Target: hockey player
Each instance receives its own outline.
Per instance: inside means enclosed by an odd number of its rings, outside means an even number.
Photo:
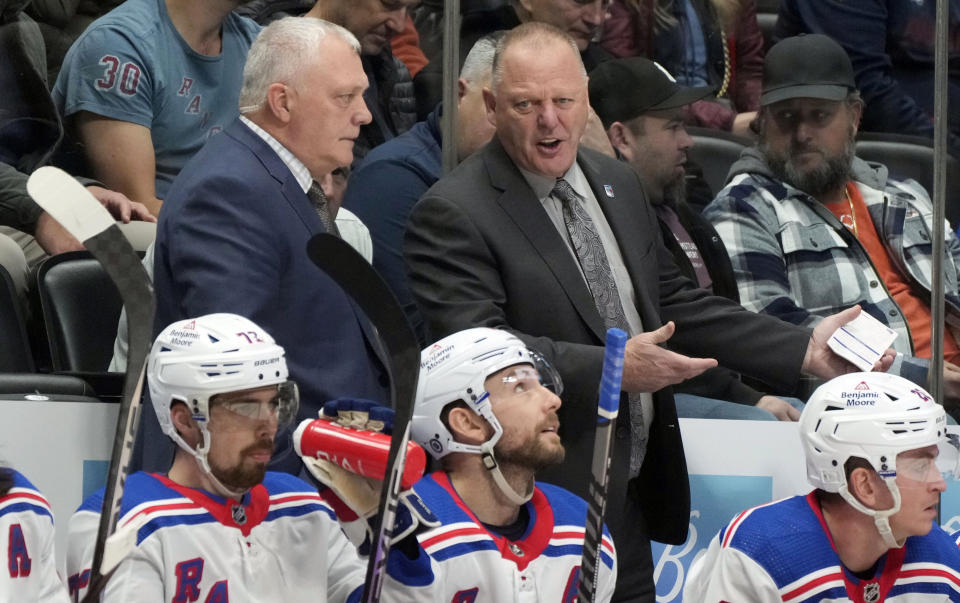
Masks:
[[[833,379],[816,390],[800,416],[799,429],[806,460],[808,480],[817,488],[810,493],[759,506],[741,513],[713,539],[705,555],[691,566],[684,592],[683,601],[710,603],[853,601],[857,603],[960,602],[960,552],[947,533],[934,523],[940,494],[946,487],[941,468],[956,471],[956,448],[947,443],[945,411],[925,391],[901,377],[884,373],[854,373]]]
[[[586,502],[564,489],[534,480],[538,469],[562,462],[565,452],[557,432],[561,385],[558,374],[518,338],[506,331],[476,327],[449,336],[422,350],[419,387],[411,425],[411,436],[439,461],[442,469],[421,479],[413,488],[442,525],[417,533],[421,551],[414,560],[402,551],[391,552],[388,563],[389,576],[407,589],[396,589],[391,600],[466,603],[536,601],[572,601],[577,592],[579,568],[583,548]],[[610,601],[616,581],[616,558],[611,538],[605,529],[597,601]]]
[[[53,517],[49,502],[23,475],[10,468],[0,467],[0,539],[5,538],[6,546],[0,545],[0,550],[7,549],[6,561],[7,571],[0,571],[0,602],[27,601],[38,603],[65,603],[69,601],[66,588],[58,575],[54,550],[54,532]]]
[[[164,432],[179,446],[172,466],[166,475],[137,472],[127,479],[118,529],[134,533],[136,546],[118,566],[105,590],[104,602],[225,602],[229,601],[340,602],[359,599],[365,572],[354,548],[340,530],[333,513],[314,488],[288,474],[266,472],[277,432],[296,416],[298,397],[295,385],[289,381],[284,351],[269,335],[248,319],[229,314],[211,314],[192,320],[181,320],[165,328],[155,341],[148,362],[149,393]],[[71,593],[82,598],[88,582],[103,491],[85,501],[70,522],[68,565]]]

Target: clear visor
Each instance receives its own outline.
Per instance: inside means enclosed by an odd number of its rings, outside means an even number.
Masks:
[[[299,395],[296,383],[292,381],[287,381],[276,386],[277,394],[268,401],[262,401],[241,395],[230,395],[230,398],[213,400],[217,405],[237,415],[254,420],[276,419],[277,429],[281,430],[290,425],[297,416],[299,405]]]
[[[507,383],[525,380],[535,380],[552,392],[558,396],[561,396],[563,389],[561,377],[554,367],[540,354],[533,350],[527,349],[533,363],[533,367],[523,366],[517,367],[510,375],[503,378],[503,382]]]
[[[908,457],[898,456],[896,468],[898,476],[914,482],[923,483],[929,483],[944,480],[952,481],[960,479],[960,437],[956,434],[947,434],[947,440],[941,443],[936,457]]]

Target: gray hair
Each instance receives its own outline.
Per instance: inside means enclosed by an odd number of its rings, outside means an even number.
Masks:
[[[264,105],[269,87],[275,82],[290,83],[295,81],[309,63],[317,58],[317,49],[321,41],[328,35],[332,34],[344,40],[359,54],[361,46],[355,36],[343,27],[323,20],[310,17],[286,17],[272,23],[262,30],[250,47],[243,73],[243,81],[239,99],[239,113],[244,114],[256,111]]]
[[[503,29],[484,35],[476,41],[464,60],[459,77],[469,83],[484,82],[490,78],[493,63],[498,43],[506,33]]]
[[[493,61],[491,84],[491,88],[496,92],[502,80],[502,58],[507,49],[512,45],[520,43],[528,43],[535,49],[539,49],[551,42],[559,42],[567,44],[577,58],[583,78],[587,80],[587,74],[582,62],[579,49],[574,39],[561,30],[547,23],[531,21],[520,25],[507,32],[498,42]]]

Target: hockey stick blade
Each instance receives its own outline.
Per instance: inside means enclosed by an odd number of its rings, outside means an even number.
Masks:
[[[390,547],[389,536],[393,529],[393,521],[396,511],[409,436],[409,425],[416,393],[420,364],[420,350],[418,341],[401,307],[390,289],[367,261],[348,244],[332,234],[317,234],[308,242],[307,251],[311,260],[331,277],[358,305],[375,328],[386,353],[391,385],[391,398],[395,412],[394,429],[387,462],[387,473],[383,485],[377,522],[374,533],[362,601],[368,603],[379,601]]]
[[[154,301],[151,283],[138,255],[121,232],[110,214],[85,187],[62,170],[52,167],[41,167],[30,176],[27,183],[27,191],[40,206],[83,244],[100,263],[118,290],[127,311],[129,342],[127,367],[95,549],[90,584],[84,601],[97,600],[112,567],[101,567],[107,540],[115,531],[138,425],[145,365],[151,342]],[[114,566],[128,551],[114,549],[110,556]]]
[[[613,441],[612,437],[619,407],[625,348],[627,336],[623,330],[613,328],[608,330],[607,335],[598,404],[598,414],[589,491],[588,509],[578,589],[578,602],[583,603],[594,603],[596,595],[602,551],[603,524],[606,510],[609,470]]]

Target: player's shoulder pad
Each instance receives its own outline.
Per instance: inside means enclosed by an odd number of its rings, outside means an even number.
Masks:
[[[290,493],[303,492],[317,494],[317,489],[298,477],[287,473],[268,471],[265,475],[264,479],[262,483],[271,496]]]
[[[130,510],[144,503],[171,498],[181,498],[182,495],[168,487],[151,474],[142,471],[138,471],[128,476],[125,482],[120,515],[121,517]],[[101,487],[85,499],[78,508],[76,512],[88,512],[101,513],[105,491],[105,487]]]

